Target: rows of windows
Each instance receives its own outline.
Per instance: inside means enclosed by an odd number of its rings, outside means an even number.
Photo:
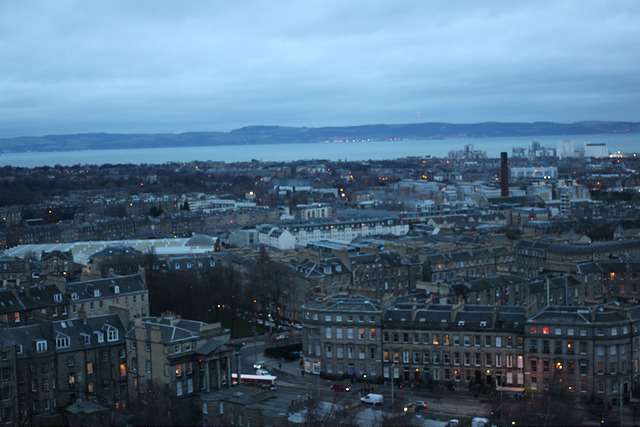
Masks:
[[[511,335],[506,336],[496,335],[482,335],[478,334],[472,335],[468,334],[428,333],[390,332],[386,331],[383,334],[383,342],[388,343],[388,342],[408,344],[438,345],[449,346],[481,347],[510,348],[523,348],[523,337]]]
[[[329,327],[325,327],[325,339],[333,339],[335,334],[335,339],[343,339],[352,340],[357,338],[359,340],[376,340],[377,332],[376,328],[348,328],[334,327],[336,328]]]
[[[329,344],[325,344],[324,351],[324,357],[342,359],[369,359],[373,360],[377,359],[377,348],[374,346],[360,346],[348,345],[348,346]],[[320,346],[309,344],[307,354],[322,357]]]
[[[362,323],[367,322],[372,323],[376,323],[376,316],[370,315],[366,316],[364,315],[355,315],[347,314],[349,315],[337,314],[333,315],[329,314],[324,314],[324,322],[332,322],[334,321],[340,323],[345,321],[351,323],[355,322]],[[319,320],[321,316],[317,313],[312,313],[308,311],[305,314],[305,318],[308,319]]]
[[[388,362],[408,364],[469,366],[482,367],[493,367],[491,366],[523,369],[523,356],[519,355],[495,353],[447,352],[435,351],[383,350],[383,362]]]
[[[542,335],[554,335],[558,336],[562,335],[571,336],[576,336],[578,333],[580,337],[585,337],[589,334],[586,328],[582,328],[576,329],[577,328],[554,326],[556,327],[541,326],[533,325],[529,327],[529,333],[533,335],[541,334]],[[629,327],[625,325],[621,327],[611,327],[607,328],[603,327],[597,327],[595,331],[596,336],[618,336],[620,332],[623,336],[629,333]]]

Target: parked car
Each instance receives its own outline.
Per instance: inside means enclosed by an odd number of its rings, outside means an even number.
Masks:
[[[265,369],[257,369],[256,371],[256,375],[270,375],[269,371],[268,371]]]
[[[333,383],[331,386],[331,390],[344,392],[348,392],[352,389],[348,386],[343,385],[345,384],[339,383]]]
[[[281,341],[286,340],[290,337],[289,336],[285,334],[281,334],[275,337],[274,338],[275,341]]]
[[[267,362],[265,361],[257,361],[253,366],[254,369],[259,370],[257,369],[262,369],[266,368],[267,364]]]

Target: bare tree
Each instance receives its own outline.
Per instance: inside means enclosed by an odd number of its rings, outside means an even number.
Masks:
[[[191,398],[180,398],[175,395],[168,384],[161,383],[154,381],[149,381],[139,386],[137,394],[132,397],[129,407],[132,415],[131,421],[135,425],[196,425],[200,423],[200,415]]]

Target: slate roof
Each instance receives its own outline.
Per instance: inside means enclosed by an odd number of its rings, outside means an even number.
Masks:
[[[4,348],[11,347],[15,345],[15,342],[13,338],[9,332],[8,328],[2,325],[0,325],[0,348]]]
[[[66,291],[68,296],[72,296],[73,293],[77,294],[77,299],[73,300],[80,302],[96,298],[95,290],[99,291],[99,296],[105,298],[114,297],[147,291],[147,289],[140,275],[136,273],[131,275],[123,276],[114,276],[106,278],[80,282],[70,282],[66,284]],[[116,285],[119,292],[116,294]]]
[[[198,347],[194,353],[205,356],[209,355],[216,350],[224,346],[225,342],[220,340],[210,339]]]
[[[575,277],[571,276],[557,276],[549,278],[549,286],[551,290],[561,289],[565,289],[565,279],[566,283],[569,287],[573,287],[580,284],[580,283]],[[529,285],[530,293],[540,293],[546,291],[547,283],[547,277],[537,277],[532,279]]]
[[[20,297],[24,304],[29,310],[53,307],[57,305],[64,305],[68,302],[68,298],[62,294],[56,285],[52,284],[45,284],[41,283],[30,287],[29,290],[30,296],[27,297],[26,294],[21,294]],[[54,301],[54,295],[60,295],[60,301]]]
[[[41,324],[36,324],[32,325],[9,328],[8,333],[13,339],[16,345],[22,345],[22,352],[17,354],[17,358],[24,358],[28,359],[41,357],[52,356],[54,355],[54,349],[49,340],[49,336]],[[47,341],[47,350],[43,352],[38,352],[35,344],[39,341]]]
[[[640,240],[636,239],[626,239],[628,240],[615,241],[595,242],[588,244],[553,243],[549,246],[548,250],[552,252],[559,252],[578,255],[584,254],[587,255],[597,253],[622,250],[627,249],[636,249],[640,248]]]
[[[333,257],[334,258],[325,258],[318,261],[306,260],[296,265],[295,270],[305,278],[321,278],[334,275],[340,275],[349,274],[349,271],[345,265],[337,258]]]
[[[164,344],[169,344],[191,339],[198,338],[203,327],[206,326],[206,323],[192,320],[165,318],[147,317],[141,319],[142,325],[146,328],[148,333],[154,326],[158,327],[161,333],[161,342]],[[126,334],[127,338],[132,338],[135,336],[133,328]]]
[[[93,402],[86,400],[84,401],[80,401],[66,407],[64,410],[68,412],[76,415],[83,414],[92,414],[111,411],[110,409]]]
[[[4,288],[0,288],[0,314],[6,314],[13,313],[17,311],[23,311],[27,310],[27,308],[18,296],[16,296],[12,290]]]
[[[325,311],[348,312],[372,312],[379,313],[381,310],[379,301],[377,300],[353,296],[355,297],[341,298],[335,298],[328,301],[316,300],[307,303],[302,306],[303,310],[310,309],[308,310]]]
[[[604,274],[613,273],[636,272],[640,272],[640,258],[633,258],[628,260],[623,259],[603,260],[581,263],[577,264],[577,273],[582,274],[599,273]]]
[[[252,410],[261,411],[263,415],[272,419],[282,418],[285,424],[284,418],[288,417],[294,402],[300,402],[300,393],[296,391],[290,391],[279,389],[274,393],[257,394],[255,389],[251,387],[242,385],[215,391],[202,395],[202,400],[206,402],[217,401],[221,401],[243,406],[248,410]]]
[[[507,275],[491,275],[481,278],[465,281],[459,281],[451,283],[449,286],[453,295],[463,295],[472,292],[480,292],[489,289],[501,288],[502,286],[513,285],[519,283],[525,285],[529,279],[513,274]]]
[[[412,310],[404,305],[391,307],[383,314],[383,323],[388,327],[422,328],[427,326],[431,328],[436,328],[440,327],[453,328],[485,327],[490,328],[501,327],[516,328],[524,324],[525,318],[525,312],[523,307],[512,306],[502,306],[497,308],[487,305],[465,305],[456,311],[454,318],[451,317],[454,306],[450,305],[431,304],[428,308],[418,306],[415,312],[415,318],[412,322]],[[496,310],[494,325],[494,310]]]
[[[542,250],[543,251],[549,248],[552,244],[551,242],[545,241],[520,240],[515,244],[515,248],[520,249]]]
[[[56,345],[56,339],[59,337],[69,337],[69,346],[57,349],[58,352],[69,352],[92,348],[97,348],[119,344],[124,344],[125,332],[125,328],[117,314],[106,314],[108,315],[93,316],[64,320],[53,322],[52,329],[53,336],[51,337],[52,345]],[[109,340],[108,330],[117,330],[117,339]],[[97,338],[102,335],[102,342]]]
[[[491,204],[504,206],[507,205],[526,205],[537,204],[544,205],[544,202],[540,196],[534,195],[526,195],[524,196],[507,196],[487,197],[487,201]]]
[[[588,319],[589,314],[589,310],[585,308],[585,312],[571,311],[563,311],[551,310],[551,307],[545,307],[542,311],[538,312],[529,319],[530,322],[553,322],[577,324],[582,324],[591,323]]]
[[[162,267],[172,270],[183,270],[203,268],[210,268],[215,267],[215,262],[214,257],[210,254],[190,254],[192,255],[175,256],[165,259],[160,260]]]

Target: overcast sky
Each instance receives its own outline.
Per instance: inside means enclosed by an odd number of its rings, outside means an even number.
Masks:
[[[286,1],[134,1],[0,0],[0,137],[90,132],[152,133],[229,130],[249,125],[320,126],[406,123],[425,122],[476,123],[486,121],[558,121],[607,120],[638,121],[640,116],[640,4],[639,0],[567,1],[354,1],[350,0]]]

